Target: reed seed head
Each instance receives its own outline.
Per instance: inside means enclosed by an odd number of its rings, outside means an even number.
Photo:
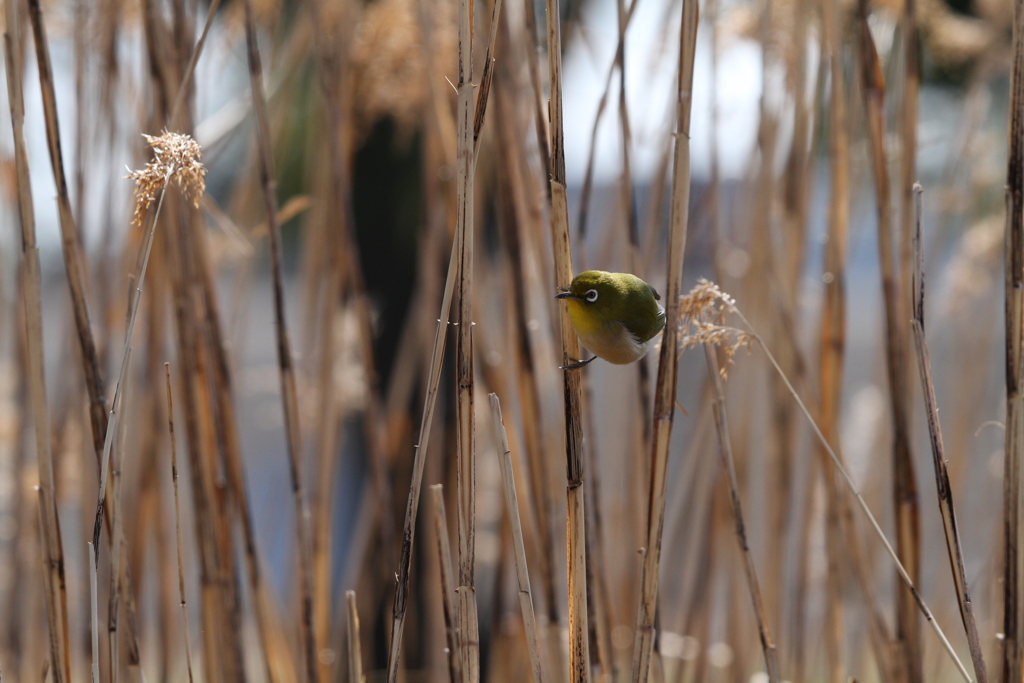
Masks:
[[[680,298],[680,329],[678,350],[681,352],[700,345],[709,344],[722,351],[721,375],[724,379],[727,375],[727,371],[736,351],[741,348],[749,348],[753,338],[747,332],[724,324],[725,313],[731,310],[735,303],[731,296],[724,292],[715,284],[702,277],[691,291]]]
[[[196,207],[205,190],[205,175],[207,171],[201,160],[201,146],[187,134],[176,133],[165,130],[160,136],[142,135],[153,150],[154,158],[141,170],[130,170],[126,177],[136,181],[135,196],[136,201],[132,221],[133,225],[142,225],[147,211],[168,182],[172,181],[176,183],[183,194]]]

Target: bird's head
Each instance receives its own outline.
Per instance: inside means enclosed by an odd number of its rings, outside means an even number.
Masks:
[[[638,299],[649,299],[653,302],[654,292],[640,279],[628,274],[593,271],[583,271],[573,279],[569,288],[556,295],[556,298],[564,299],[570,302],[570,307],[576,309],[577,316],[582,317],[593,323],[628,319],[636,316]]]

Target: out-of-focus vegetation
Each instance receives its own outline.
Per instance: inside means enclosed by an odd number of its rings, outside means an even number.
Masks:
[[[1024,647],[1021,461],[1020,280],[1024,275],[1021,181],[1024,79],[1011,26],[1022,2],[782,0],[700,5],[698,60],[712,60],[710,97],[687,99],[660,134],[654,174],[635,172],[630,122],[653,114],[631,108],[622,88],[647,94],[652,85],[620,78],[620,61],[596,66],[610,77],[591,105],[620,130],[616,183],[569,178],[569,238],[574,267],[633,272],[668,294],[685,232],[684,290],[709,277],[683,305],[676,390],[657,383],[661,344],[631,367],[596,362],[582,371],[579,406],[563,383],[556,273],[570,249],[558,239],[560,121],[549,121],[552,84],[544,3],[479,1],[459,33],[466,0],[215,0],[7,0],[4,17],[9,118],[0,147],[3,231],[0,255],[0,672],[15,681],[384,681],[389,667],[399,680],[524,681],[539,669],[547,681],[585,680],[568,649],[586,613],[591,680],[649,680],[640,651],[654,634],[650,681],[955,681],[961,676],[847,484],[856,486],[969,676],[1019,680]],[[749,171],[739,180],[719,173],[720,135],[712,134],[710,172],[689,181],[673,158],[689,108],[710,110],[713,131],[721,118],[719,57],[742,40],[759,45],[765,89]],[[618,0],[620,41],[639,3],[662,3],[659,46],[676,56],[694,48],[679,19],[691,6],[668,0]],[[553,2],[565,48],[587,50],[589,4]],[[565,419],[581,424],[583,480],[567,459]],[[642,597],[643,565],[661,560],[657,595]],[[570,586],[566,544],[587,554]],[[690,185],[689,225],[669,208]],[[472,60],[459,83],[459,59],[472,27]],[[669,433],[667,471],[659,470],[657,435]],[[500,397],[506,443],[490,409],[488,392]],[[493,80],[482,79],[494,15]],[[923,211],[915,211],[913,182],[923,184]],[[519,517],[504,503],[515,482]],[[653,631],[642,628],[646,608],[656,608]],[[584,575],[587,599],[569,602]],[[172,435],[180,478],[172,484]],[[671,392],[676,410],[656,411]],[[914,273],[921,252],[926,288]]]

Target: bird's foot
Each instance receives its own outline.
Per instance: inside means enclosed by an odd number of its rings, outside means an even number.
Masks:
[[[597,356],[594,356],[589,359],[583,360],[569,359],[574,362],[559,367],[559,369],[568,370],[573,370],[582,368],[586,366],[590,363],[597,359]]]

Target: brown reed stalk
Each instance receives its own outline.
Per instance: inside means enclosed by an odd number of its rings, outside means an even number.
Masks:
[[[98,596],[97,555],[93,550],[93,541],[87,541],[89,574],[90,596],[91,656],[91,683],[100,683],[99,665],[100,661],[99,635]]]
[[[281,624],[263,574],[252,514],[252,507],[244,470],[234,403],[233,382],[221,326],[211,269],[201,253],[197,253],[198,282],[204,302],[203,310],[210,350],[212,354],[213,394],[211,409],[222,454],[225,477],[241,523],[243,557],[260,645],[259,649],[262,666],[269,682],[292,680],[294,676],[294,666],[289,649],[282,644]],[[285,220],[287,205],[278,214],[279,223]]]
[[[104,386],[96,344],[92,332],[85,290],[86,265],[79,232],[74,217],[69,196],[61,146],[54,81],[48,43],[39,0],[28,0],[30,22],[33,30],[49,153],[57,194],[58,213],[62,245],[76,329],[82,356],[82,361],[89,403],[90,423],[98,467],[102,468],[103,445],[108,428],[104,393]],[[133,608],[130,608],[128,627],[129,658],[133,666],[138,664],[138,640]],[[112,547],[122,539],[111,537],[108,541]],[[130,576],[125,575],[126,589],[130,590]],[[108,528],[113,520],[107,516]]]
[[[24,135],[24,107],[19,26],[16,3],[10,1],[6,6],[6,30],[4,34],[4,49],[7,81],[13,133],[18,208],[22,242],[20,275],[25,321],[29,390],[33,416],[39,483],[39,514],[42,543],[44,591],[54,683],[70,683],[67,603],[64,573],[64,559],[56,501],[55,479],[50,437],[50,419],[46,395],[40,263],[38,246],[36,240],[33,201]]]
[[[472,322],[474,215],[474,178],[475,172],[472,67],[473,44],[471,0],[460,0],[458,14],[458,55],[459,59],[456,114],[457,148],[456,202],[457,216],[455,240],[458,244],[458,264],[453,306],[455,311],[456,341],[456,375],[457,389],[456,412],[458,568],[457,596],[463,673],[467,683],[476,683],[480,680],[479,659],[479,629],[474,577],[475,553],[476,466],[475,457],[474,364]]]
[[[849,142],[846,107],[846,81],[842,65],[842,46],[838,6],[831,0],[823,0],[821,6],[824,41],[823,48],[827,61],[830,84],[828,119],[828,145],[830,165],[830,199],[827,240],[824,250],[823,265],[825,288],[821,317],[819,373],[820,393],[819,419],[823,434],[829,442],[838,444],[846,334],[846,263],[849,210]],[[842,580],[844,550],[840,508],[844,506],[839,487],[826,463],[821,469],[827,492],[826,540],[828,559],[828,583],[826,619],[827,648],[826,653],[829,660],[829,680],[833,683],[842,683],[845,678],[843,661]],[[802,641],[804,618],[797,614],[798,632]],[[828,456],[819,448],[820,458],[824,461]],[[793,646],[802,650],[803,641]],[[802,668],[802,657],[795,664]]]
[[[540,659],[536,621],[534,611],[524,542],[508,440],[501,414],[500,403],[497,395],[492,392],[489,396],[492,420],[498,451],[506,509],[511,528],[515,555],[514,555],[521,613],[523,620],[532,678],[535,683],[541,683],[543,679]]]
[[[99,458],[106,429],[106,410],[103,395],[104,385],[95,344],[91,329],[85,290],[85,263],[80,237],[72,212],[65,172],[58,124],[56,98],[47,38],[39,0],[28,0],[29,16],[33,31],[39,74],[49,153],[56,187],[60,230],[75,323],[82,354],[82,359],[88,396],[94,448]]]
[[[1024,532],[1024,489],[1021,484],[1024,473],[1024,0],[1015,0],[1013,7],[1013,62],[1010,86],[1010,115],[1008,141],[1005,240],[1005,341],[1006,427],[1003,480],[1003,529],[1004,555],[1003,578],[1003,624],[1002,681],[1019,681],[1024,673],[1024,561],[1021,537]]]
[[[199,560],[199,579],[203,649],[202,664],[206,680],[218,680],[227,665],[233,646],[224,632],[228,627],[225,620],[224,591],[220,578],[222,573],[216,533],[220,525],[210,454],[212,436],[208,420],[207,379],[202,359],[205,350],[199,327],[201,312],[196,310],[196,301],[202,302],[194,290],[194,284],[198,278],[192,253],[196,246],[188,218],[172,200],[167,224],[172,228],[166,233],[168,271],[170,275],[178,359],[184,389],[181,395],[191,482],[194,529]]]
[[[493,55],[497,39],[500,13],[502,0],[493,0],[488,41],[484,61],[484,67],[479,86],[479,91],[476,101],[473,122],[473,154],[474,160],[479,151],[480,137],[486,111],[492,82],[495,59]]]
[[[532,93],[534,124],[543,171],[549,176],[551,172],[551,138],[550,123],[548,119],[547,100],[544,95],[540,64],[538,55],[541,50],[540,38],[535,13],[535,4],[533,0],[524,0],[524,12],[526,35],[526,43],[525,50],[527,67]],[[550,198],[550,186],[547,186],[548,193]]]
[[[207,37],[222,0],[211,0],[206,19],[201,34],[192,51],[187,65],[178,87],[176,95],[167,120],[169,126],[176,127],[181,108],[185,101],[186,97],[190,91],[191,79],[199,59],[203,51]]]
[[[633,683],[647,683],[650,671],[659,585],[659,573],[664,516],[668,457],[676,399],[678,361],[676,348],[681,314],[679,304],[681,289],[683,261],[687,233],[690,186],[690,151],[689,144],[693,73],[699,9],[697,0],[683,0],[679,52],[679,71],[676,98],[676,123],[674,141],[673,179],[670,216],[666,305],[666,326],[663,335],[655,393],[651,455],[649,501],[646,536],[646,553],[641,574],[641,595],[637,612],[631,679]]]
[[[349,683],[364,683],[365,679],[363,672],[362,655],[360,641],[360,624],[357,607],[356,594],[353,590],[347,590],[345,594],[347,610],[347,642],[349,669]]]
[[[923,252],[921,240],[921,186],[914,183],[915,225],[913,244],[915,254],[912,284],[914,306],[912,326],[932,450],[939,506],[951,569],[959,606],[978,683],[987,683],[987,673],[981,649],[964,567],[962,552],[953,503],[952,488],[947,470],[945,453],[924,326],[924,286]]]
[[[171,455],[171,469],[174,497],[177,561],[179,596],[179,606],[181,610],[184,632],[186,663],[189,683],[193,683],[192,657],[190,633],[185,590],[181,526],[176,448],[171,377],[169,363],[164,363],[166,386],[168,425]]]
[[[455,603],[455,591],[451,561],[451,553],[442,484],[434,484],[430,488],[434,504],[434,526],[439,558],[443,610],[446,629],[447,656],[451,683],[462,683],[462,656],[460,650],[460,641],[457,609]]]
[[[920,536],[916,486],[910,440],[908,411],[910,399],[905,363],[908,344],[908,311],[892,226],[889,177],[884,146],[885,128],[883,111],[884,85],[880,63],[867,21],[867,1],[859,0],[857,16],[858,53],[863,96],[866,110],[867,135],[876,195],[878,245],[886,327],[886,361],[893,435],[893,490],[899,555],[914,583],[918,583],[920,558]],[[920,626],[912,594],[902,589],[897,591],[897,642],[905,681],[918,683],[922,680]]]
[[[407,608],[412,549],[426,454],[429,443],[445,347],[449,312],[452,306],[452,298],[458,271],[459,242],[457,238],[453,243],[433,346],[427,378],[427,387],[421,419],[418,440],[415,445],[409,495],[407,501],[404,520],[401,552],[396,580],[396,588],[393,606],[391,640],[388,661],[388,683],[396,683],[398,674],[398,663]]]
[[[768,676],[770,683],[777,683],[781,681],[777,651],[771,633],[760,587],[747,538],[729,432],[723,385],[715,348],[710,344],[705,344],[704,347],[711,383],[714,390],[713,412],[719,440],[719,452],[723,467],[726,472],[735,531],[744,559],[744,571],[751,597]]]
[[[561,646],[561,632],[555,572],[556,534],[556,514],[550,488],[552,461],[545,456],[544,424],[538,375],[536,371],[538,353],[531,340],[528,302],[517,292],[522,283],[531,281],[533,271],[529,266],[535,258],[530,235],[537,217],[531,210],[531,193],[527,187],[536,187],[528,168],[526,151],[517,132],[521,125],[514,102],[511,68],[499,74],[496,96],[496,121],[499,157],[507,162],[499,178],[499,197],[505,196],[505,207],[508,217],[502,236],[508,265],[507,274],[507,304],[511,311],[510,319],[515,340],[513,351],[515,369],[510,372],[518,385],[520,421],[522,425],[529,483],[529,503],[526,507],[534,521],[536,548],[534,566],[541,579],[539,592],[544,596],[541,630],[547,635],[543,639],[549,654],[549,675],[558,683],[566,678],[565,655]]]
[[[580,372],[563,371],[562,378],[564,413],[567,491],[567,549],[569,640],[569,679],[574,683],[590,683],[590,657],[589,653],[585,537],[584,462],[581,403],[582,393]],[[561,46],[559,0],[546,0],[549,79],[550,94],[549,107],[550,153],[549,179],[551,204],[551,232],[556,284],[565,287],[572,281],[573,274],[567,198],[562,103]],[[572,363],[579,356],[579,343],[566,306],[559,306],[559,325],[563,366]]]
[[[249,72],[260,162],[259,168],[268,225],[277,350],[288,450],[290,475],[297,536],[300,602],[300,639],[303,646],[307,683],[318,683],[319,675],[312,591],[313,572],[309,531],[309,513],[305,498],[300,462],[302,453],[300,435],[297,394],[294,369],[284,305],[282,261],[276,192],[276,181],[273,169],[269,124],[263,87],[262,64],[257,45],[251,0],[245,0],[245,22]]]

